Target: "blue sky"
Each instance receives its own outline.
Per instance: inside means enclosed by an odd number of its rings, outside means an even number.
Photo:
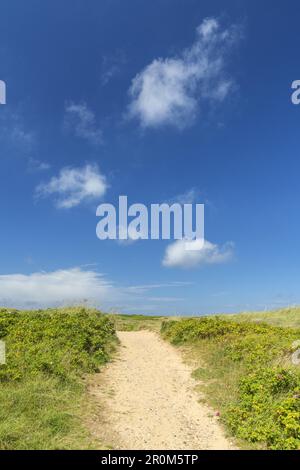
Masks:
[[[270,308],[300,303],[299,174],[300,107],[291,104],[291,82],[300,78],[297,48],[300,33],[298,22],[299,4],[295,1],[243,1],[155,0],[151,1],[89,0],[36,1],[1,0],[0,77],[7,85],[7,104],[0,107],[0,160],[1,174],[0,197],[1,231],[0,304],[20,307],[62,304],[87,300],[107,310],[120,310],[133,313],[196,314]],[[96,207],[102,202],[116,203],[120,194],[128,194],[129,201],[147,204],[187,198],[206,205],[205,222],[206,252],[190,266],[181,254],[178,261],[165,261],[172,242],[147,240],[124,244],[96,239]]]

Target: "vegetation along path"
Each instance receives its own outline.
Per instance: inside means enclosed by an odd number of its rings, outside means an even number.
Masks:
[[[199,395],[194,391],[196,383],[191,376],[191,368],[182,362],[180,354],[174,347],[165,342],[154,332],[146,331],[118,332],[121,343],[119,354],[115,361],[106,366],[105,370],[97,376],[96,382],[92,386],[92,392],[104,405],[103,415],[98,427],[96,418],[93,424],[94,430],[106,444],[116,449],[192,449],[230,449],[234,446],[226,439],[217,418],[209,407],[199,402]],[[103,419],[105,423],[103,428]]]

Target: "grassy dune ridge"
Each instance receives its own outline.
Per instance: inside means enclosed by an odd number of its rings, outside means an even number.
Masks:
[[[262,322],[276,326],[289,327],[296,328],[300,328],[300,307],[288,307],[286,308],[278,309],[271,311],[267,311],[247,312],[238,314],[226,315],[221,316],[225,318],[237,321],[248,322],[255,322],[257,323]]]
[[[0,449],[53,449],[84,448],[93,446],[92,440],[84,425],[84,413],[88,410],[89,404],[86,400],[85,387],[83,378],[85,374],[98,371],[102,364],[108,361],[116,343],[116,338],[114,324],[109,317],[94,310],[79,308],[65,308],[40,311],[16,311],[5,309],[0,309],[0,339],[5,340],[7,353],[5,365],[0,365]]]

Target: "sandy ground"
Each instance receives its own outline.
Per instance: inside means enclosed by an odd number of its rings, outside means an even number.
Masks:
[[[194,390],[196,383],[191,376],[191,369],[183,363],[179,352],[153,332],[146,331],[118,332],[121,343],[120,352],[114,362],[109,364],[102,373],[98,374],[91,387],[91,392],[103,405],[100,418],[94,417],[91,430],[107,445],[114,449],[133,449],[156,450],[177,449],[181,450],[230,449],[235,448],[225,437],[219,423],[212,410],[205,405],[198,402],[199,396]]]

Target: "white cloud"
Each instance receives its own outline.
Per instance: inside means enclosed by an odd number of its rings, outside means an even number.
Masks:
[[[101,129],[97,125],[95,115],[93,111],[89,109],[86,103],[82,103],[78,104],[74,103],[70,103],[65,106],[64,128],[69,131],[73,133],[78,137],[85,139],[90,143],[94,145],[98,145],[103,143],[103,134]]]
[[[145,312],[145,300],[155,302],[168,302],[173,303],[183,299],[172,296],[165,297],[149,296],[145,297],[144,294],[150,290],[166,287],[175,288],[177,293],[180,286],[185,287],[187,283],[176,283],[147,285],[127,287],[117,286],[103,275],[90,268],[76,267],[69,269],[62,269],[51,272],[36,272],[29,274],[16,274],[0,275],[0,305],[12,308],[44,308],[68,305],[85,304],[97,307],[105,311],[111,310],[116,311],[132,311],[136,309]],[[159,306],[153,306],[152,310],[158,310]]]
[[[100,305],[110,297],[114,295],[114,287],[100,274],[93,271],[85,271],[80,268],[75,268],[67,270],[60,270],[52,272],[38,272],[27,275],[19,274],[0,275],[0,301],[1,305],[18,308],[31,307],[47,307],[79,303],[86,301]]]
[[[202,240],[184,241],[186,240],[178,240],[168,245],[163,260],[163,265],[167,267],[174,267],[191,268],[204,265],[219,264],[229,262],[233,257],[233,243],[229,242],[225,244],[221,247],[208,241],[204,241],[204,245],[201,249],[196,249],[198,245],[200,248],[202,244]],[[190,250],[189,247],[186,245],[190,245]]]
[[[56,206],[59,208],[66,208],[66,209],[74,207],[85,201],[101,197],[104,195],[108,186],[106,180],[105,176],[100,173],[98,167],[95,165],[87,165],[83,167],[77,168],[66,167],[61,170],[58,176],[52,177],[49,182],[40,184],[36,189],[37,196],[56,196]]]
[[[196,30],[196,38],[194,43],[177,56],[168,58],[157,58],[140,72],[133,80],[129,92],[131,99],[129,107],[129,117],[138,118],[142,127],[156,127],[167,124],[182,128],[192,123],[198,111],[199,106],[204,102],[222,102],[232,89],[233,81],[226,73],[227,56],[238,36],[236,27],[222,29],[218,21],[212,17],[204,20]]]

